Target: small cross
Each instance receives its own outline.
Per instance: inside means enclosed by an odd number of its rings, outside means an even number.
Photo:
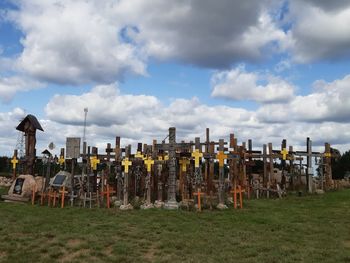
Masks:
[[[92,156],[91,158],[90,156],[90,164],[93,171],[96,171],[97,169],[97,165],[98,163],[99,165],[100,161],[96,156]]]
[[[283,161],[284,160],[286,160],[288,153],[287,149],[285,148],[284,147],[282,151],[281,152]]]
[[[150,157],[148,159],[144,160],[144,164],[145,164],[147,168],[147,172],[149,173],[151,172],[151,168],[154,163],[154,159],[153,161]]]
[[[195,152],[192,153],[192,157],[196,158],[195,159],[195,167],[197,168],[199,167],[200,159],[201,158],[203,157],[203,153],[200,153],[198,149],[196,149]]]
[[[135,158],[137,158],[144,159],[144,155],[139,151],[138,150],[135,156]]]
[[[58,161],[61,166],[64,164],[65,160],[63,156],[61,155],[59,159],[59,161]]]
[[[198,206],[198,210],[201,211],[201,196],[205,195],[205,193],[201,193],[201,188],[198,188],[197,192],[193,193],[194,196],[197,196],[197,200],[198,204],[197,202]]]
[[[217,155],[216,156],[216,157],[219,161],[219,167],[223,167],[224,165],[224,160],[227,159],[227,155],[226,154],[225,155],[223,151],[219,151]]]
[[[186,172],[187,170],[187,165],[191,164],[190,163],[190,161],[185,158],[184,158],[179,161],[179,162],[181,166],[182,172]]]
[[[16,164],[17,166],[18,161],[16,157],[17,156],[13,156],[13,159],[11,161],[13,170],[17,169],[16,168]]]
[[[327,153],[324,153],[324,157],[327,158],[331,158],[332,156],[333,155],[329,152],[325,152]]]
[[[130,165],[131,167],[132,163],[127,157],[122,161],[122,165],[124,166],[124,172],[127,173],[128,173],[129,167]]]

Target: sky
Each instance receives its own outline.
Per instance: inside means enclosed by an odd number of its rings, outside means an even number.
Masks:
[[[51,141],[56,145],[55,154],[65,145],[66,137],[83,137],[84,108],[88,108],[86,137],[89,145],[99,147],[102,152],[108,142],[113,144],[116,136],[120,136],[122,146],[139,142],[151,144],[153,139],[160,141],[167,136],[169,127],[177,127],[177,140],[194,140],[195,136],[205,140],[205,128],[210,128],[212,141],[221,138],[227,140],[232,132],[240,143],[252,138],[255,149],[270,142],[278,149],[283,138],[296,149],[305,150],[306,137],[311,137],[315,149],[323,151],[325,141],[344,152],[350,148],[350,4],[347,0],[297,0],[289,1],[261,0],[257,1],[223,0],[182,0],[176,1],[154,0],[0,0],[0,155],[11,156],[21,134],[14,128],[28,114],[36,115],[45,132],[37,132],[37,152],[42,152]]]

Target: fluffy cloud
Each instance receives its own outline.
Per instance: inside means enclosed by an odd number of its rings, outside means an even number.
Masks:
[[[196,98],[189,99],[177,99],[168,105],[162,105],[154,96],[144,97],[145,103],[140,102],[140,95],[121,94],[116,86],[99,86],[80,96],[66,95],[56,95],[48,104],[46,110],[50,120],[43,123],[47,133],[53,138],[63,138],[67,136],[82,136],[83,130],[82,122],[83,118],[83,108],[89,103],[87,138],[90,145],[98,145],[103,148],[107,142],[114,142],[114,136],[122,136],[122,145],[131,144],[135,146],[137,142],[151,143],[153,139],[161,140],[166,137],[169,127],[174,126],[178,129],[177,140],[194,140],[198,135],[203,141],[205,137],[205,128],[209,127],[211,131],[211,140],[222,138],[228,139],[229,134],[233,132],[238,137],[239,141],[253,140],[255,147],[260,147],[264,144],[271,142],[278,148],[283,138],[287,138],[289,143],[300,150],[304,150],[305,141],[308,136],[313,139],[316,149],[322,150],[323,144],[327,141],[338,146],[345,144],[340,149],[345,149],[346,143],[350,138],[347,124],[330,121],[307,123],[293,119],[286,123],[276,122],[266,123],[260,115],[248,110],[226,106],[211,106],[203,104]],[[79,113],[77,119],[70,117],[73,112]],[[126,101],[133,106],[129,107],[119,103]],[[104,95],[111,104],[102,103]],[[113,108],[113,104],[121,106]],[[99,118],[104,118],[103,122]],[[280,104],[271,104],[275,106]]]
[[[293,23],[291,30],[291,37],[293,40],[291,47],[293,58],[296,62],[307,63],[322,60],[330,60],[342,58],[348,58],[350,54],[349,48],[350,44],[350,28],[347,26],[350,22],[350,5],[349,1],[311,1],[300,0],[296,1],[290,1],[290,15]]]
[[[23,50],[17,61],[19,69],[41,80],[62,84],[77,84],[93,82],[100,83],[109,83],[122,78],[126,72],[138,74],[145,74],[145,66],[142,56],[134,45],[124,42],[118,35],[124,26],[116,17],[111,18],[108,11],[115,1],[107,1],[103,4],[98,1],[46,1],[34,0],[32,1],[18,1],[19,10],[12,10],[7,17],[16,23],[24,35],[22,40]]]
[[[271,8],[277,8],[271,1],[265,0],[258,3],[224,0],[214,2],[197,0],[193,1],[167,2],[160,0],[148,1],[136,0],[108,1],[84,0],[70,1],[65,0],[45,1],[36,0],[30,1],[19,0],[15,2],[20,9],[6,12],[6,19],[15,23],[24,35],[21,42],[24,48],[17,61],[17,68],[40,80],[62,84],[101,83],[110,83],[116,80],[120,80],[128,73],[146,75],[146,61],[150,57],[158,59],[173,59],[187,63],[207,67],[225,67],[242,59],[255,60],[262,58],[264,54],[283,49],[281,43],[286,42],[287,35],[276,25],[267,11]],[[266,48],[272,45],[270,52],[266,52]]]
[[[266,10],[276,8],[276,5],[270,4],[276,1],[257,1],[259,2],[223,0],[213,2],[200,0],[175,2],[171,3],[158,0],[151,3],[140,0],[134,1],[122,1],[120,6],[124,14],[139,13],[134,20],[140,32],[133,38],[138,42],[144,43],[147,52],[152,56],[162,59],[174,59],[201,66],[215,68],[226,67],[242,59],[257,60],[263,57],[263,49],[273,43],[277,44],[275,48],[280,46],[279,43],[287,41],[287,35],[277,27]]]
[[[214,74],[211,81],[213,88],[211,96],[216,97],[220,97],[235,100],[251,100],[263,103],[267,103],[286,102],[292,99],[294,95],[294,86],[285,81],[275,76],[266,76],[256,73],[246,72],[243,67],[237,67],[237,68],[227,71],[218,72]],[[265,80],[267,83],[264,85],[257,84]]]
[[[33,80],[29,78],[19,77],[20,76],[2,77],[0,75],[0,101],[4,103],[7,103],[12,100],[16,93],[19,92],[29,91],[30,90],[43,87],[43,84]]]
[[[350,75],[346,75],[343,79],[336,80],[332,82],[318,81],[314,83],[314,90],[311,94],[303,96],[300,95],[296,97],[288,103],[283,104],[265,105],[257,111],[257,117],[264,122],[289,122],[293,120],[297,121],[318,122],[316,123],[325,122],[337,122],[342,123],[349,122],[350,118],[348,113],[350,110],[350,92],[349,88],[350,82]]]

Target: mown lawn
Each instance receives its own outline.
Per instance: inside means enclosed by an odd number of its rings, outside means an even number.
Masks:
[[[350,262],[350,189],[326,194],[301,197],[290,196],[282,200],[256,200],[246,201],[244,210],[206,211],[201,213],[182,211],[150,210],[146,211],[137,210],[126,212],[112,209],[54,208],[0,202],[0,262],[175,262]]]

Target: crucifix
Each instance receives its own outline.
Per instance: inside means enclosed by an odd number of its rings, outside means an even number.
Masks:
[[[325,190],[327,190],[331,188],[333,182],[332,177],[332,172],[331,165],[332,159],[331,148],[329,143],[325,143],[325,151],[323,155],[324,157],[323,166],[324,164],[324,173],[321,174],[325,176],[322,176],[322,186],[323,184],[323,179],[325,179]]]
[[[187,182],[186,178],[187,174],[187,167],[190,163],[190,159],[189,161],[186,157],[182,157],[179,161],[180,167],[179,186],[180,184],[180,193],[183,201],[186,199],[188,199],[188,190],[186,186],[188,182]]]
[[[61,148],[60,155],[58,162],[60,166],[61,169],[64,169],[65,160],[64,155],[64,148]]]
[[[129,177],[129,166],[133,165],[132,164],[128,157],[124,157],[126,158],[122,161],[122,166],[124,166],[124,189],[123,203],[120,207],[121,210],[126,210],[133,209],[132,205],[129,203],[128,199],[128,195]]]
[[[18,153],[16,148],[14,151],[14,153],[13,157],[11,161],[12,165],[13,173],[12,179],[15,180],[16,178],[16,167],[19,161],[18,161],[17,157]]]
[[[165,140],[160,144],[156,144],[157,149],[163,150],[165,151],[167,150],[169,154],[168,165],[169,169],[168,184],[168,199],[165,205],[166,210],[167,209],[178,209],[179,205],[177,201],[176,200],[176,148],[178,147],[182,148],[187,147],[191,144],[185,143],[176,143],[176,128],[174,127],[170,127],[169,130],[169,143],[165,144]]]
[[[151,157],[148,157],[148,159],[145,159],[144,162],[145,165],[147,170],[146,187],[146,203],[140,207],[143,209],[147,209],[152,208],[154,207],[151,201],[151,175],[152,167],[154,164],[154,159],[153,161]]]
[[[120,138],[118,135],[115,140],[115,146],[114,151],[115,155],[114,156],[116,165],[115,167],[116,179],[117,195],[117,199],[115,203],[116,206],[121,205],[121,203],[123,192],[122,193],[123,185],[122,168],[121,164],[122,152],[122,150],[120,146]]]
[[[218,191],[219,199],[219,203],[217,206],[218,209],[224,209],[228,208],[225,204],[224,195],[224,191],[225,187],[224,182],[224,160],[227,159],[228,156],[224,153],[224,141],[225,140],[221,139],[219,141],[219,151],[216,156],[216,159],[218,159],[219,167],[219,187]]]
[[[307,136],[306,143],[306,152],[301,151],[297,151],[294,153],[298,156],[306,156],[307,162],[306,167],[307,165],[306,176],[307,188],[306,190],[310,193],[312,193],[313,189],[313,174],[312,161],[312,157],[322,157],[322,154],[318,152],[312,152],[312,142],[310,138],[308,137]]]

